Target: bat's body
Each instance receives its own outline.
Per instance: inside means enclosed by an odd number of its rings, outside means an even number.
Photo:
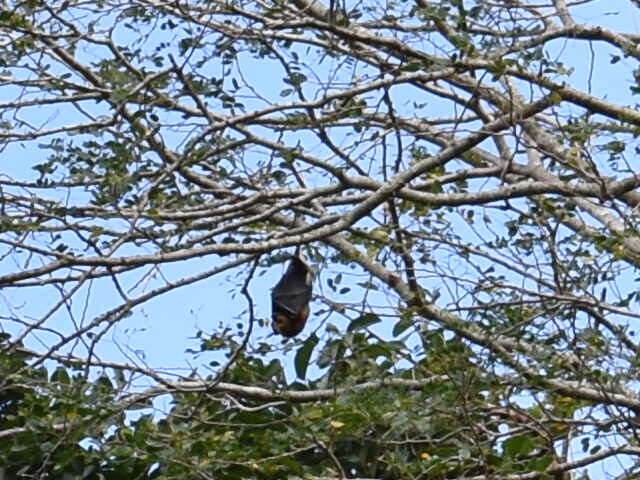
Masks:
[[[308,265],[298,256],[293,256],[285,273],[273,289],[272,294],[272,327],[275,332],[287,337],[292,337],[301,332],[304,327],[309,314],[309,304],[312,294],[312,274]]]

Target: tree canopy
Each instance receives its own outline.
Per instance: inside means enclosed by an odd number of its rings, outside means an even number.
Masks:
[[[0,12],[0,478],[57,479],[239,479],[243,478],[512,479],[636,478],[640,473],[638,296],[640,176],[636,157],[640,148],[640,34],[634,33],[640,14],[638,1],[540,0],[325,0],[122,0],[4,1]],[[287,258],[299,246],[315,270],[312,314],[303,333],[288,341],[271,334],[268,295]],[[181,359],[165,354],[164,343],[191,341]]]

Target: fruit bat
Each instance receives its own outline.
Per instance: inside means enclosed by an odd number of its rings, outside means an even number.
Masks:
[[[312,273],[310,268],[297,254],[292,256],[287,270],[272,291],[272,327],[275,332],[287,337],[293,337],[300,333],[304,327],[310,311],[309,304],[312,294]]]

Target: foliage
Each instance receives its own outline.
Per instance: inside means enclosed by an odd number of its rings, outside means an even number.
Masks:
[[[343,2],[223,0],[162,2],[156,0],[21,2],[0,2],[0,162],[0,287],[0,478],[58,479],[217,478],[519,479],[588,478],[604,470],[624,479],[638,477],[638,298],[640,178],[634,157],[640,150],[638,35],[629,32],[638,16],[638,2],[420,0]],[[303,334],[287,342],[270,335],[268,294],[286,257],[300,245],[316,269],[313,314]]]

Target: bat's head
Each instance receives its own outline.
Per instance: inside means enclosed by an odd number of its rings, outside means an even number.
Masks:
[[[275,312],[272,317],[272,323],[271,325],[274,332],[285,337],[294,337],[302,331],[306,323],[309,313],[309,308],[308,306],[296,315],[292,315],[288,313],[279,312]]]

